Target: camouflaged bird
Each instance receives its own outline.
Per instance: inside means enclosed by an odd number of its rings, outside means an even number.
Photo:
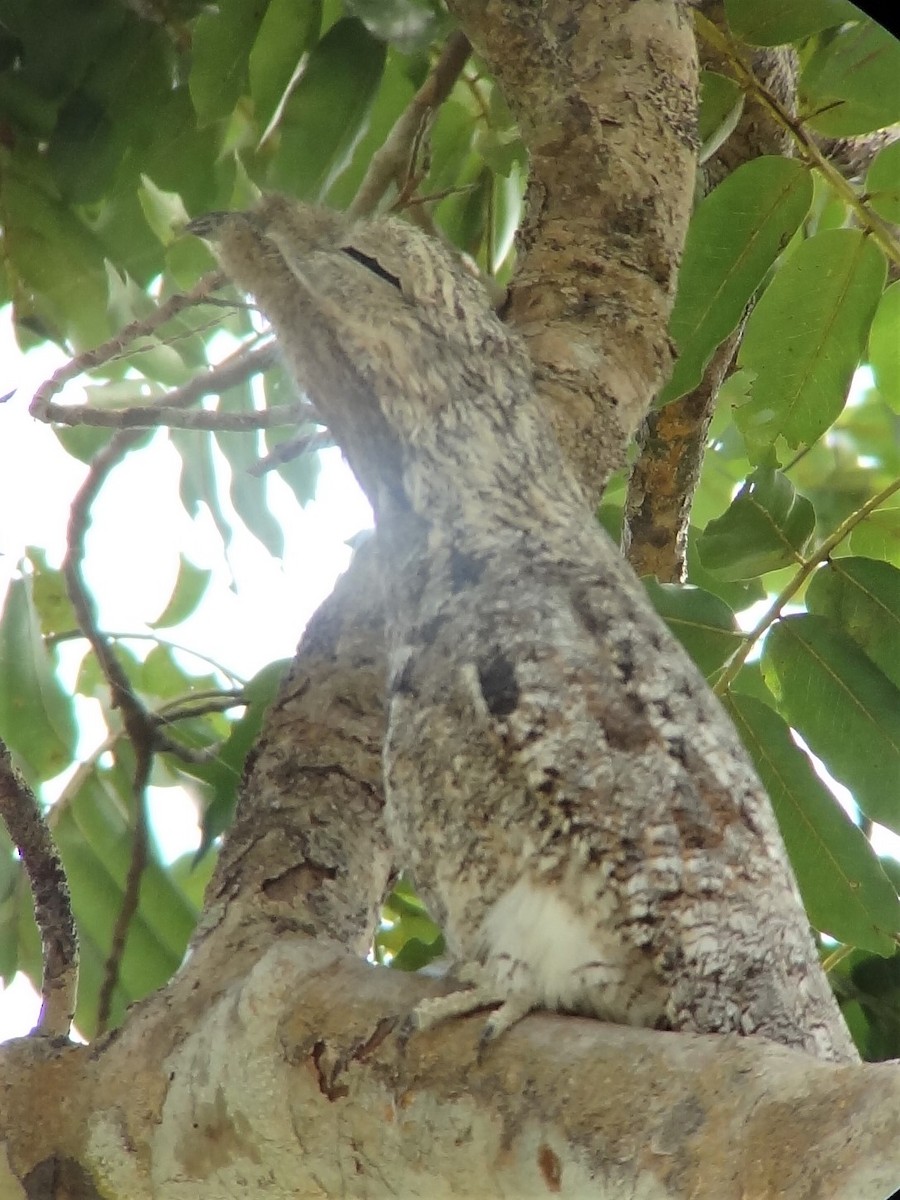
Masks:
[[[390,661],[389,722],[384,755],[387,822],[398,853],[474,987],[421,1003],[414,1015],[419,1026],[496,1003],[483,1035],[490,1039],[536,1007],[591,1015],[611,1022],[697,1032],[756,1034],[836,1061],[856,1055],[817,958],[770,804],[728,719],[691,661],[650,606],[642,586],[601,528],[561,455],[534,389],[529,361],[520,340],[497,318],[482,288],[451,251],[404,222],[387,217],[352,225],[336,214],[269,195],[250,213],[209,214],[188,227],[213,243],[225,271],[255,299],[272,324],[289,367],[340,443],[376,510]]]

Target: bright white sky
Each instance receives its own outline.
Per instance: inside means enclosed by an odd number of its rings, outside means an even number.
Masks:
[[[372,523],[370,508],[337,450],[325,450],[316,500],[303,510],[274,472],[270,477],[271,507],[286,528],[285,558],[280,564],[238,523],[226,563],[220,537],[208,515],[192,523],[178,501],[178,459],[161,434],[150,448],[130,456],[110,478],[95,506],[84,571],[100,604],[100,627],[118,632],[142,632],[165,608],[177,575],[179,550],[215,575],[198,612],[182,625],[162,632],[164,637],[195,648],[247,678],[274,659],[292,656],[303,627],[349,561],[348,539]],[[15,395],[0,408],[0,600],[27,546],[44,547],[52,566],[62,563],[69,503],[87,469],[64,452],[51,429],[28,416],[27,406],[36,388],[64,359],[49,346],[22,356],[12,336],[10,309],[0,309],[0,359],[4,364],[0,395],[15,389]],[[180,813],[173,810],[172,789],[165,789],[165,809],[151,803],[151,821],[163,855],[172,858],[199,843],[194,807],[187,802]],[[0,991],[0,1040],[26,1033],[34,1024],[38,1007],[33,990],[21,975],[11,987]],[[78,712],[82,735],[81,754],[87,757],[103,738],[94,702],[78,700]],[[62,646],[62,662],[67,684],[72,683],[84,650],[83,642]],[[77,383],[64,398],[78,397]]]

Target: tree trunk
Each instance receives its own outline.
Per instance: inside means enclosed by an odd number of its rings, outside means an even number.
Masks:
[[[150,1198],[454,1196],[741,1197],[816,1197],[883,1200],[900,1181],[900,1077],[891,1066],[834,1065],[759,1038],[660,1032],[547,1013],[533,1015],[481,1055],[482,1017],[463,1018],[405,1039],[396,1032],[414,1006],[446,988],[361,961],[393,863],[381,814],[380,750],[385,724],[382,616],[372,601],[377,545],[365,549],[308,629],[246,778],[237,823],[227,842],[190,957],[169,986],[131,1010],[122,1026],[88,1048],[34,1037],[9,1044],[0,1055],[0,1197]],[[541,397],[583,493],[594,504],[665,376],[670,356],[666,325],[694,183],[690,141],[696,65],[689,15],[681,4],[643,0],[547,4],[539,11],[513,2],[456,0],[450,6],[507,95],[532,154],[530,208],[507,312],[527,343]],[[344,446],[352,458],[359,431],[346,430]]]

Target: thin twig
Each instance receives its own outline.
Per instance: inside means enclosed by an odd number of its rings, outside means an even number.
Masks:
[[[333,436],[326,430],[319,430],[311,433],[307,433],[285,440],[273,448],[271,452],[247,469],[249,475],[259,477],[276,468],[305,454],[315,452],[335,445]]]
[[[372,215],[391,184],[401,185],[408,172],[413,151],[433,113],[448,97],[471,52],[471,46],[465,35],[460,31],[452,34],[428,76],[395,123],[384,143],[373,155],[366,174],[348,211],[349,216],[356,218]]]
[[[113,642],[133,640],[142,641],[153,641],[156,645],[190,655],[208,664],[237,685],[244,686],[247,682],[246,678],[227,667],[218,659],[181,643],[170,640],[153,633],[117,632],[106,630],[102,635]],[[60,643],[87,637],[81,629],[72,629],[46,635],[44,641],[47,646],[51,647]]]
[[[734,71],[737,82],[757,99],[792,137],[802,159],[810,166],[816,168],[836,193],[854,212],[861,223],[885,255],[896,264],[900,264],[900,246],[893,227],[873,210],[866,200],[858,195],[856,189],[828,159],[803,124],[803,118],[794,117],[781,103],[756,77],[752,69],[744,60],[739,45],[700,12],[694,12],[696,30],[706,43],[726,59]]]
[[[105,363],[118,356],[138,337],[147,336],[180,312],[205,301],[209,302],[210,293],[223,286],[227,281],[222,272],[216,271],[206,275],[189,291],[175,295],[155,309],[148,317],[132,322],[107,341],[71,359],[55,372],[36,392],[30,406],[30,413],[40,419],[42,410],[65,385],[79,375]]]
[[[84,426],[108,428],[153,428],[161,426],[191,430],[246,432],[296,424],[316,417],[310,404],[302,403],[280,406],[241,413],[229,413],[213,410],[196,410],[186,411],[169,405],[153,406],[136,406],[118,410],[99,409],[85,406],[48,405],[41,419],[69,426]]]
[[[833,551],[867,516],[900,490],[900,477],[888,485],[843,521],[828,537],[824,539],[810,556],[802,560],[796,573],[726,663],[712,688],[720,696],[725,694],[746,660],[755,644],[780,616],[785,606],[794,596],[817,567],[828,559]]]
[[[828,955],[822,962],[822,969],[828,975],[831,971],[856,950],[854,946],[845,944],[839,946]]]
[[[211,395],[219,395],[240,384],[253,375],[268,370],[278,358],[278,350],[273,340],[260,346],[244,345],[205,373],[194,376],[186,384],[162,394],[153,404],[120,410],[98,410],[52,403],[50,398],[68,379],[59,382],[65,372],[64,367],[39,388],[30,405],[30,414],[39,420],[70,425],[92,425],[119,428],[169,426],[185,428],[203,428],[202,421],[211,414],[205,413],[198,419],[192,414],[183,415],[181,411],[198,400]],[[312,407],[305,403],[302,413],[304,417],[312,413]],[[290,423],[295,419],[292,406],[286,406],[292,410]],[[272,410],[265,411],[282,413],[286,410]],[[263,422],[253,428],[265,427]]]
[[[119,431],[92,459],[88,475],[75,497],[71,506],[67,534],[67,550],[62,569],[77,621],[95,653],[112,692],[113,707],[120,709],[127,731],[142,742],[149,736],[152,742],[152,720],[133,692],[126,675],[107,639],[99,630],[94,603],[83,578],[82,565],[86,533],[90,522],[90,509],[101,487],[113,469],[141,436],[138,430]]]
[[[249,702],[241,691],[231,692],[201,693],[159,708],[156,713],[160,719],[168,724],[173,724],[179,721],[211,714],[220,714],[236,707],[245,707]]]
[[[35,1032],[50,1037],[67,1037],[74,1014],[78,973],[78,943],[69,890],[63,866],[49,829],[35,797],[13,764],[8,748],[0,741],[0,814],[20,855],[31,887],[36,922],[41,936],[42,957],[41,1009]]]
[[[146,789],[153,758],[152,747],[147,741],[138,741],[130,737],[137,757],[132,787],[135,809],[134,837],[130,862],[121,905],[115,923],[110,949],[104,967],[103,979],[99,994],[97,1016],[97,1032],[102,1033],[108,1025],[114,992],[119,980],[122,959],[131,923],[138,904],[141,881],[147,861],[148,839],[148,823],[146,805]]]

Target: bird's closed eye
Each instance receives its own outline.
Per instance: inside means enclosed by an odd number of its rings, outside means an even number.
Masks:
[[[346,246],[342,248],[345,253],[366,268],[382,278],[393,286],[402,291],[401,284],[399,278],[388,271],[374,258],[351,246]]]

